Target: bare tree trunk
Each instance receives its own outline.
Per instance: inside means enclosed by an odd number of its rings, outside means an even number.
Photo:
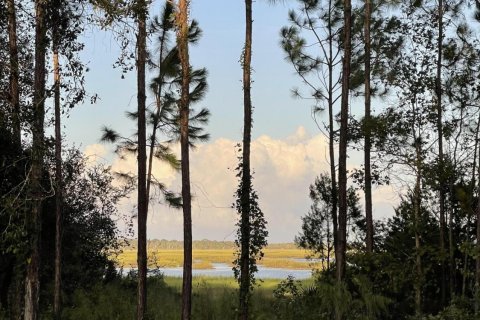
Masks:
[[[147,191],[146,193],[147,197],[147,201],[146,208],[147,206],[147,211],[148,213],[148,208],[150,201],[150,188],[152,184],[152,175],[153,159],[153,155],[155,152],[155,141],[157,133],[157,129],[158,121],[154,120],[153,124],[152,135],[152,141],[151,139],[149,148],[150,152],[148,155],[148,161],[147,184]],[[160,100],[161,99],[158,95],[155,99],[156,99],[157,106],[156,119],[157,119],[160,113],[160,109],[162,108]],[[161,88],[160,91],[161,93]]]
[[[27,265],[25,284],[25,303],[24,320],[35,320],[38,318],[39,292],[40,283],[39,279],[41,226],[43,195],[41,183],[42,178],[44,150],[44,124],[45,110],[44,106],[45,92],[46,33],[44,13],[45,5],[45,0],[35,0],[35,58],[34,87],[32,137],[31,166],[29,177],[30,182],[29,191],[31,202],[31,214],[28,219],[28,226],[31,232],[30,241],[30,254]]]
[[[478,159],[479,157],[478,166],[478,174],[479,176],[477,190],[477,200],[476,217],[477,221],[476,228],[476,248],[477,252],[480,252],[480,147],[478,150]],[[478,315],[480,307],[480,255],[477,254],[476,259],[475,282],[475,300],[474,298],[475,304],[474,303],[475,310],[475,315]],[[475,17],[477,21],[480,21],[480,3],[476,0],[476,13]],[[478,129],[477,131],[477,143],[478,141]]]
[[[464,259],[463,263],[464,263],[462,274],[462,298],[466,297],[465,296],[466,287],[467,281],[468,264],[469,262],[468,257],[468,253],[467,250],[464,254]],[[470,225],[471,219],[471,215],[472,214],[468,213],[467,220],[467,226]]]
[[[480,307],[480,255],[477,254],[476,259],[475,285],[475,314],[479,315],[478,314]],[[476,246],[477,252],[480,252],[480,201],[479,197],[480,193],[480,178],[478,180],[479,185],[477,188],[477,200],[476,217],[477,221],[476,228]],[[478,172],[479,178],[480,176],[480,161],[478,161]],[[480,159],[480,147],[479,152],[478,158]]]
[[[8,18],[9,49],[10,61],[10,73],[9,77],[10,93],[9,92],[10,98],[13,132],[14,142],[16,146],[20,148],[21,144],[21,136],[19,90],[19,65],[17,41],[17,28],[16,19],[15,0],[7,0]]]
[[[333,109],[334,100],[333,79],[333,70],[334,66],[333,55],[333,47],[334,43],[332,28],[332,12],[334,9],[333,0],[329,0],[329,8],[328,17],[329,25],[328,30],[329,36],[328,40],[329,52],[328,71],[329,69],[328,82],[328,101],[329,123],[329,149],[330,171],[331,180],[332,200],[332,212],[333,234],[333,239],[335,252],[337,248],[338,228],[338,217],[337,213],[338,207],[338,198],[336,173],[334,144],[335,144],[334,116]]]
[[[60,79],[59,60],[57,43],[57,39],[55,35],[54,40],[54,52],[53,56],[54,76],[54,98],[55,120],[55,170],[56,216],[55,249],[55,270],[54,293],[54,315],[55,319],[61,319],[61,302],[62,279],[61,275],[62,271],[62,227],[63,222],[62,211],[63,194],[62,159],[61,150],[62,146],[61,127],[60,93]]]
[[[347,163],[347,143],[349,107],[350,64],[351,62],[351,0],[344,0],[344,55],[343,60],[342,83],[341,113],[340,128],[339,161],[338,177],[339,191],[339,211],[338,220],[339,224],[338,235],[338,247],[336,252],[337,278],[338,282],[342,282],[345,274],[346,260],[347,219],[347,171],[346,167]],[[336,319],[339,319],[338,314]]]
[[[147,209],[147,213],[148,211],[149,204],[150,198],[150,193],[152,177],[153,158],[155,149],[156,134],[157,130],[158,123],[158,119],[161,113],[162,105],[161,99],[162,95],[163,83],[163,77],[159,77],[161,82],[160,83],[158,89],[156,93],[156,116],[154,120],[151,139],[149,149],[148,167],[147,180],[146,190],[147,204],[146,203]],[[161,68],[163,58],[165,31],[163,31],[159,52],[160,52],[159,63],[159,68]]]
[[[138,115],[138,212],[138,243],[137,254],[138,276],[137,309],[137,319],[142,320],[146,318],[147,302],[147,290],[146,286],[147,268],[147,205],[146,182],[146,118],[145,114],[146,110],[146,96],[145,89],[146,83],[145,76],[146,54],[146,24],[147,6],[145,0],[137,0],[137,7],[138,30],[137,41],[137,93]]]
[[[325,269],[329,270],[330,268],[330,262],[331,244],[331,238],[330,225],[330,221],[327,217],[327,243],[326,252],[327,268]],[[321,261],[322,265],[322,270],[325,270],[324,262],[323,260]],[[325,254],[322,255],[325,257]],[[323,248],[322,251],[324,251]]]
[[[479,139],[480,127],[480,112],[477,120],[477,124],[475,133],[474,156],[472,169],[471,188],[471,196],[473,200],[474,195],[474,191],[476,187],[476,182],[477,160]],[[462,284],[462,296],[465,296],[467,278],[468,262],[468,252],[466,251],[464,255],[464,264]],[[467,216],[467,226],[469,226],[471,219],[474,214],[473,207],[470,211],[470,207]]]
[[[181,102],[180,100],[180,132],[181,154],[182,190],[184,225],[184,258],[183,273],[182,296],[182,320],[191,320],[192,273],[192,228],[191,205],[190,177],[189,156],[189,138],[188,134],[189,128],[189,99],[190,71],[188,41],[188,26],[189,0],[179,0],[177,16],[177,43],[181,65],[182,73]]]
[[[252,17],[252,0],[245,0],[245,19],[246,23],[245,36],[245,43],[243,55],[243,83],[244,105],[244,122],[242,160],[242,178],[241,201],[241,244],[240,267],[239,313],[239,320],[248,320],[250,276],[249,259],[250,255],[249,249],[250,239],[250,195],[251,191],[250,152],[251,137],[252,117],[251,92],[251,71],[252,27],[253,22]]]
[[[455,265],[454,250],[454,246],[453,223],[453,218],[455,210],[454,208],[450,208],[449,212],[449,226],[448,233],[449,255],[449,287],[450,297],[453,298],[455,294],[456,282],[455,271],[456,267]],[[453,185],[452,187],[452,192],[453,190]]]
[[[414,285],[415,291],[415,311],[417,316],[421,315],[422,311],[422,298],[423,276],[422,268],[421,249],[420,229],[421,215],[421,190],[422,168],[422,164],[421,147],[419,139],[421,133],[416,134],[415,126],[417,122],[416,116],[417,112],[415,104],[417,102],[413,102],[413,115],[414,119],[412,122],[412,133],[415,143],[415,160],[416,180],[414,192],[414,223],[415,245],[416,263],[415,261],[416,275],[416,280]],[[415,97],[412,101],[416,101]]]
[[[445,218],[445,209],[444,166],[443,143],[443,131],[442,108],[442,94],[441,81],[442,59],[443,27],[443,0],[439,0],[438,9],[438,32],[439,30],[437,49],[437,71],[435,87],[437,102],[437,120],[438,142],[439,172],[439,208],[440,230],[440,237],[439,241],[440,247],[440,256],[442,269],[441,280],[441,301],[444,306],[446,303],[446,294],[447,290],[446,275],[446,262],[445,239],[445,231],[446,227]]]
[[[420,189],[421,177],[419,172],[417,172],[417,178],[415,186],[414,203],[415,201],[414,210],[414,218],[415,238],[416,260],[416,267],[417,277],[415,285],[415,310],[417,315],[420,315],[422,312],[422,277],[423,277],[422,273],[421,248],[420,235],[419,231],[420,213],[420,196],[421,198]]]
[[[371,0],[365,0],[365,20],[364,24],[365,44],[365,142],[364,155],[365,177],[365,202],[366,224],[366,248],[367,252],[372,253],[374,244],[374,232],[372,212],[372,187],[371,164],[371,95],[370,70],[371,48],[370,31],[371,9]]]

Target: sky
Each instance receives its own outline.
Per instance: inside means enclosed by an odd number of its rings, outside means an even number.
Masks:
[[[311,116],[311,102],[292,97],[291,89],[303,86],[281,49],[279,32],[282,26],[288,25],[288,11],[296,7],[296,1],[286,1],[274,6],[265,1],[253,1],[253,23],[252,93],[254,125],[252,133],[252,165],[254,172],[254,187],[259,196],[259,204],[268,220],[269,242],[292,242],[301,229],[301,217],[307,213],[311,203],[308,197],[308,188],[318,174],[329,169],[327,140],[317,127]],[[205,99],[194,107],[208,107],[212,113],[207,129],[211,136],[210,141],[199,145],[191,154],[193,239],[234,240],[237,214],[231,207],[237,183],[234,170],[237,163],[235,145],[242,139],[243,111],[242,72],[239,61],[244,41],[244,2],[229,0],[192,0],[191,18],[197,20],[204,33],[198,45],[190,47],[191,64],[197,68],[206,67],[209,73],[208,79],[209,89]],[[96,93],[100,97],[95,104],[86,103],[73,109],[64,121],[66,141],[78,147],[94,162],[102,162],[111,165],[113,171],[136,172],[136,158],[120,160],[112,152],[113,146],[99,142],[102,126],[112,127],[127,137],[135,131],[136,124],[125,117],[125,112],[136,110],[136,83],[134,70],[121,79],[121,71],[112,67],[119,54],[118,44],[110,34],[91,27],[84,34],[85,48],[81,58],[87,62],[90,70],[86,77],[86,89],[91,94]],[[182,211],[171,209],[155,201],[149,213],[147,232],[150,239],[182,239]],[[392,187],[374,189],[374,216],[379,218],[391,215],[393,206],[398,200]],[[176,192],[181,190],[180,174],[167,169],[163,163],[154,163],[154,176]],[[122,203],[120,210],[129,213],[135,200],[133,196]],[[361,165],[360,157],[354,155],[349,160],[349,168]],[[151,17],[159,13],[162,0],[153,2]],[[152,102],[152,97],[147,97],[147,104]]]

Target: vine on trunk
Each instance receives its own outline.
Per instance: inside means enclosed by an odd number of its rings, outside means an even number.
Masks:
[[[264,254],[263,250],[267,245],[267,236],[268,238],[267,224],[263,212],[260,208],[258,201],[258,196],[252,185],[253,175],[250,178],[250,200],[249,235],[249,239],[244,239],[242,236],[242,232],[241,217],[236,224],[237,228],[237,236],[235,242],[237,249],[233,263],[234,265],[233,269],[235,277],[240,284],[241,280],[241,259],[241,244],[245,241],[249,241],[248,245],[249,251],[249,273],[250,291],[252,291],[255,284],[256,283],[255,274],[258,271],[257,262],[263,258]],[[241,216],[241,203],[242,181],[243,170],[242,169],[242,155],[241,145],[237,143],[238,160],[238,164],[235,169],[239,184],[237,189],[234,195],[236,199],[231,208],[235,208],[239,216]]]

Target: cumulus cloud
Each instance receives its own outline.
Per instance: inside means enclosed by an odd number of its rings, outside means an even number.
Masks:
[[[90,164],[95,164],[104,161],[108,151],[105,146],[101,144],[94,144],[86,146],[83,152],[85,156],[87,159],[87,163]]]
[[[254,187],[259,196],[259,202],[268,222],[269,242],[291,242],[300,230],[302,216],[307,212],[311,202],[308,196],[308,188],[318,174],[329,170],[328,157],[328,141],[322,134],[310,135],[303,127],[299,127],[292,135],[283,139],[277,139],[264,135],[252,140],[251,157],[254,174]],[[193,199],[192,204],[193,234],[194,239],[200,239],[233,240],[235,236],[235,224],[237,220],[237,214],[231,206],[234,201],[233,195],[238,183],[234,169],[237,165],[236,141],[222,138],[199,146],[191,152],[191,179]],[[148,238],[182,239],[182,212],[167,207],[157,201],[152,201],[148,222]],[[173,170],[161,162],[155,161],[153,171],[154,177],[173,190],[178,192],[182,189],[180,173]],[[393,204],[396,200],[394,191],[388,187],[374,189],[374,204],[376,217],[391,213]],[[112,170],[135,173],[137,164],[135,157],[128,157],[124,160],[116,159],[112,165]],[[98,151],[95,145],[89,148],[89,152]],[[355,166],[355,159],[349,159],[351,166]],[[131,205],[136,200],[132,196]]]

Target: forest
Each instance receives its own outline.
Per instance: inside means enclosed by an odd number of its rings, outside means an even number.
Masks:
[[[1,0],[0,11],[0,319],[319,319],[480,319],[480,37],[480,0],[267,0],[271,7],[295,3],[278,32],[278,47],[300,85],[291,94],[310,107],[317,128],[326,136],[324,163],[328,169],[311,176],[309,211],[303,214],[294,245],[308,252],[307,257],[321,262],[310,279],[300,280],[290,277],[276,281],[257,279],[256,274],[268,248],[269,223],[262,209],[261,189],[257,191],[252,143],[255,103],[254,59],[255,1],[243,0],[244,37],[238,53],[242,100],[241,139],[235,147],[238,163],[231,163],[238,187],[232,190],[232,210],[236,211],[235,241],[230,243],[201,241],[202,249],[232,249],[232,278],[204,280],[192,277],[194,243],[192,205],[196,198],[192,190],[191,165],[195,158],[195,148],[209,141],[210,109],[198,106],[209,90],[207,69],[192,66],[192,47],[202,41],[203,31],[190,6],[199,0],[156,0],[161,9],[157,15],[150,0]],[[134,110],[126,114],[135,132],[126,138],[116,127],[104,126],[99,134],[102,142],[113,147],[116,158],[135,157],[135,174],[116,172],[108,164],[92,163],[80,149],[65,142],[62,122],[74,109],[86,103],[95,104],[100,96],[85,89],[89,63],[81,57],[88,44],[82,35],[92,26],[114,37],[119,52],[113,67],[135,78]],[[147,221],[154,203],[180,211],[183,221],[183,241],[148,241]],[[167,245],[183,252],[183,277],[173,279],[150,267],[149,249]],[[377,187],[395,185],[400,200],[390,217],[379,217],[372,195]],[[181,176],[181,189],[172,189],[153,169],[159,162]],[[126,248],[136,253],[136,268],[125,277],[118,269],[118,256]],[[133,214],[122,209],[121,201],[131,197],[135,202]],[[350,165],[355,156],[363,159],[360,166]]]

